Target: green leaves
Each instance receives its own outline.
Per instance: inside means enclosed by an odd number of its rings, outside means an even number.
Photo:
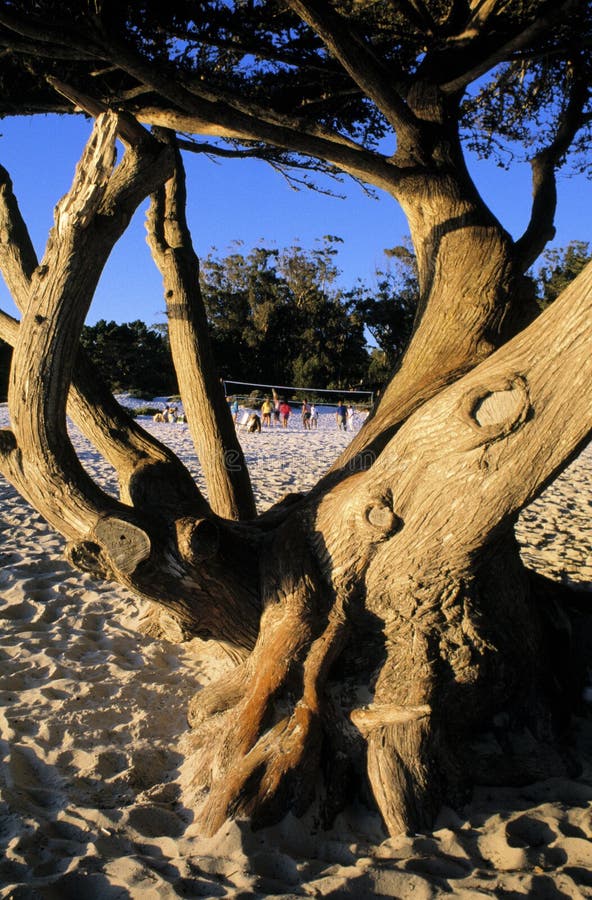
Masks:
[[[224,376],[267,383],[299,383],[343,387],[358,383],[366,375],[368,359],[366,350],[363,324],[346,292],[338,286],[339,272],[334,263],[335,244],[342,240],[328,234],[310,251],[296,245],[282,250],[258,246],[246,254],[235,252],[223,258],[208,256],[201,264],[202,291],[210,322],[213,343],[219,369]]]

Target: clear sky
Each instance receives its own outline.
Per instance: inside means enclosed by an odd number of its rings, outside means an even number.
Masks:
[[[399,244],[408,233],[406,221],[395,201],[384,193],[372,200],[350,179],[333,188],[347,195],[345,200],[328,197],[306,189],[292,191],[282,176],[264,162],[248,160],[220,161],[185,153],[188,182],[188,216],[197,253],[204,257],[214,246],[222,256],[236,239],[243,242],[246,251],[262,239],[269,246],[286,247],[295,242],[306,248],[312,248],[316,239],[330,233],[344,239],[337,260],[345,287],[360,278],[371,284],[375,269],[385,265],[384,248]],[[0,121],[0,161],[11,174],[16,195],[39,257],[42,257],[56,202],[69,188],[73,173],[91,128],[91,122],[80,117],[39,116],[28,118],[11,118]],[[144,223],[147,201],[137,212],[121,242],[116,246],[103,274],[86,322],[92,324],[101,318],[123,322],[141,319],[148,324],[165,321],[161,282],[146,245]],[[469,159],[469,165],[480,192],[509,233],[518,238],[528,221],[531,189],[529,166],[519,164],[509,173],[493,165]],[[554,246],[565,246],[571,239],[591,240],[592,185],[581,177],[559,176],[559,201]],[[0,307],[13,315],[17,314],[3,282],[0,278]]]

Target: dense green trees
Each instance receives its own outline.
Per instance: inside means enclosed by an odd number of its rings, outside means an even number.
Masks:
[[[592,258],[589,243],[578,240],[573,240],[566,247],[549,249],[543,253],[544,264],[537,270],[537,295],[539,304],[543,310],[556,299],[567,286],[579,273]]]
[[[389,262],[385,269],[376,271],[376,283],[370,287],[360,281],[352,293],[357,311],[376,346],[371,352],[367,379],[369,384],[380,385],[385,384],[403,353],[410,338],[419,299],[419,289],[416,260],[412,251],[406,245],[384,250]]]
[[[155,330],[139,320],[123,324],[102,319],[92,326],[84,326],[81,338],[81,344],[90,358],[97,366],[108,386],[114,391],[139,390],[155,396],[176,391],[176,379],[172,362],[166,339]]]
[[[340,237],[324,236],[312,250],[296,245],[278,250],[260,245],[243,252],[239,246],[223,256],[212,252],[201,262],[200,284],[208,318],[215,361],[221,377],[256,383],[308,385],[340,389],[384,385],[409,337],[418,296],[413,256],[403,248],[385,251],[395,263],[376,273],[376,284],[369,285],[360,281],[352,288],[343,286],[335,258]],[[119,391],[134,389],[154,395],[170,393],[178,390],[169,348],[166,325],[148,326],[139,320],[124,324],[99,320],[94,326],[84,326],[81,344],[112,390]]]
[[[339,271],[334,263],[335,247],[338,238],[327,236],[310,252],[297,245],[280,250],[258,246],[243,255],[238,249],[220,259],[210,254],[201,265],[202,293],[210,322],[214,351],[219,368],[224,377],[264,383],[282,383],[342,388],[356,385],[367,380],[368,360],[363,320],[354,301],[338,284]]]
[[[341,388],[384,385],[401,356],[411,335],[419,294],[415,256],[405,245],[384,250],[388,263],[378,271],[372,285],[359,281],[352,287],[343,286],[335,260],[338,236],[324,236],[311,251],[296,245],[280,250],[259,245],[243,252],[239,245],[224,256],[211,252],[202,262],[200,279],[218,371],[224,378],[267,383],[286,383]],[[123,324],[102,320],[83,329],[82,345],[113,391],[134,389],[153,395],[171,393],[178,389],[168,343],[166,325],[148,326],[139,320]],[[588,243],[575,239],[565,247],[546,250],[541,264],[533,274],[538,302],[543,309],[559,295],[592,257]],[[5,397],[11,348],[0,344],[0,386]]]

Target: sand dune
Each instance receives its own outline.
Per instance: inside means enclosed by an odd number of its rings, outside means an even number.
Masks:
[[[300,821],[288,816],[278,827],[254,833],[242,822],[231,824],[207,841],[194,834],[190,814],[181,800],[185,711],[191,696],[230,665],[221,652],[197,640],[179,646],[148,638],[135,631],[142,604],[125,589],[97,582],[69,568],[62,558],[63,541],[0,479],[0,614],[3,635],[0,644],[0,896],[15,898],[86,898],[251,897],[456,897],[592,897],[592,717],[577,720],[576,734],[583,770],[579,778],[547,780],[524,788],[479,789],[463,810],[443,809],[433,833],[385,840],[378,817],[355,806],[339,817],[330,833],[319,830],[312,813]],[[592,590],[592,446],[521,517],[517,529],[526,562],[554,578]],[[304,433],[295,419],[289,430],[241,436],[262,510],[285,492],[310,488],[352,436],[336,430],[331,416],[323,416],[318,432]],[[199,476],[186,425],[147,424],[174,448]],[[87,468],[109,489],[114,489],[113,474],[76,432],[72,435]],[[5,408],[0,411],[0,425],[7,424]]]

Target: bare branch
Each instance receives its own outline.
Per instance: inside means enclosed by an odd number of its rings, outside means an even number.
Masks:
[[[109,251],[126,226],[132,211],[146,193],[167,171],[167,149],[155,142],[150,155],[144,146],[142,157],[126,155],[121,165],[113,171],[115,134],[118,126],[116,116],[109,114],[97,123],[79,166],[72,190],[57,204],[55,224],[42,265],[33,274],[28,302],[21,324],[13,358],[9,402],[22,475],[19,488],[53,525],[69,537],[79,538],[87,533],[106,512],[131,522],[129,509],[103,494],[84,472],[70,444],[66,429],[66,401],[75,361],[71,349],[77,344],[89,301]],[[100,225],[98,236],[90,226],[98,213]],[[62,497],[62,503],[53,505],[51,494]],[[34,467],[36,478],[27,478],[28,467]],[[85,253],[88,240],[93,241],[93,253]]]
[[[12,189],[12,184],[9,173],[0,165],[0,269],[10,292],[20,308],[24,308],[29,291],[31,277],[38,264],[36,253],[27,228],[22,216]]]
[[[177,510],[187,507],[204,516],[208,508],[186,468],[171,451],[143,429],[123,411],[83,352],[79,351],[68,402],[68,414],[104,457],[117,471],[122,500],[138,507],[157,507],[161,509],[169,505]],[[0,247],[0,268],[16,306],[22,311],[27,307],[32,275],[37,266],[37,260],[7,172],[0,167]],[[15,347],[18,338],[19,322],[5,313],[0,313],[0,335],[10,346]],[[170,479],[166,491],[161,487],[165,469],[169,472]],[[159,470],[159,478],[149,483],[148,472]]]
[[[178,82],[157,71],[135,54],[131,49],[112,39],[108,48],[109,59],[121,69],[151,90],[172,102],[178,111],[154,106],[142,106],[133,111],[139,121],[181,132],[200,133],[232,139],[262,141],[308,156],[323,158],[359,178],[370,178],[377,186],[389,189],[398,176],[398,169],[380,154],[369,151],[347,138],[333,132],[327,132],[319,127],[310,128],[305,122],[245,103],[241,98],[233,97],[232,101],[225,95],[208,90],[207,97],[199,96]]]
[[[216,371],[210,344],[207,319],[199,285],[199,266],[185,217],[186,189],[181,157],[178,149],[175,153],[175,168],[173,176],[160,191],[153,195],[147,219],[148,239],[154,260],[162,273],[169,325],[169,338],[184,407],[186,411],[190,430],[207,483],[210,505],[219,516],[235,519],[255,518],[256,510],[247,467],[221,383]]]
[[[531,162],[533,189],[533,199],[530,220],[524,233],[516,242],[517,259],[522,271],[526,271],[536,260],[549,240],[555,235],[554,220],[557,201],[556,188],[556,172],[576,133],[586,120],[583,111],[589,97],[589,89],[581,64],[573,64],[572,69],[572,84],[569,100],[558,122],[553,139],[548,146],[538,153]]]
[[[65,97],[82,110],[92,117],[96,117],[108,110],[105,104],[81,92],[72,86],[50,75],[47,80],[57,92]],[[117,119],[117,133],[121,140],[126,144],[131,146],[147,140],[147,132],[137,121],[134,117],[120,112]]]
[[[349,27],[328,4],[321,3],[316,0],[288,0],[290,6],[322,39],[330,51],[342,64],[350,76],[368,97],[372,99],[391,124],[395,130],[399,129],[414,130],[416,126],[415,119],[401,97],[393,87],[394,80],[393,74],[386,71],[368,46],[353,33]]]
[[[471,0],[470,5],[472,14],[467,25],[467,30],[475,29],[476,30],[481,30],[489,20],[503,11],[508,4],[509,0]]]
[[[539,36],[545,34],[554,22],[562,19],[574,4],[574,0],[566,0],[558,6],[554,4],[547,4],[547,14],[541,14],[526,28],[507,40],[494,51],[483,54],[483,58],[480,62],[450,81],[440,85],[440,89],[445,93],[452,94],[462,90],[500,63],[511,59],[519,51],[529,47]],[[475,45],[475,40],[479,39],[480,32],[471,29],[469,33],[461,35],[456,35],[451,43],[465,42],[468,37]]]

